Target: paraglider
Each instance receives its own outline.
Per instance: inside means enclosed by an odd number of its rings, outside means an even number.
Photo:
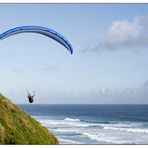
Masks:
[[[32,94],[27,91],[27,97],[29,101],[29,103],[33,103],[35,94],[35,92],[34,90],[33,95],[30,95]]]
[[[48,37],[58,42],[66,48],[71,54],[73,53],[73,49],[69,41],[63,36],[59,33],[51,29],[45,27],[37,26],[20,26],[22,27],[17,27],[4,32],[5,33],[0,34],[0,40],[4,39],[10,36],[21,33],[38,33]]]
[[[36,33],[41,34],[50,38],[56,41],[65,47],[71,54],[73,53],[73,49],[69,41],[63,36],[59,33],[51,29],[45,27],[39,26],[20,26],[22,27],[17,27],[4,32],[1,34],[0,35],[0,40],[6,39],[8,37],[21,33]],[[27,95],[28,93],[27,97],[30,103],[33,103],[35,94],[35,90],[33,95],[31,95],[27,90]]]

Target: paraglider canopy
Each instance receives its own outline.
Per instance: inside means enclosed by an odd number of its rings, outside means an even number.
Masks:
[[[56,41],[65,47],[71,54],[73,53],[73,49],[69,41],[63,36],[59,33],[51,29],[45,27],[39,26],[20,26],[22,27],[17,27],[6,31],[1,34],[0,35],[0,40],[2,40],[10,36],[21,33],[29,33],[27,32],[34,33],[38,33],[48,37]],[[28,95],[27,96],[27,97],[30,103],[31,103],[34,101],[35,91],[33,95],[31,95],[27,90]]]
[[[29,32],[34,33],[38,33],[46,36],[53,39],[58,42],[66,48],[68,49],[68,50],[71,54],[73,53],[73,49],[69,41],[63,36],[59,33],[51,29],[45,27],[37,26],[20,26],[22,27],[17,27],[4,32],[5,33],[0,34],[0,40],[4,39],[10,36],[21,33],[25,33]]]

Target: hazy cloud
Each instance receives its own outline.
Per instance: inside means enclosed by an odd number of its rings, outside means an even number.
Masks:
[[[141,48],[148,48],[148,16],[138,16],[134,18],[132,19],[134,20],[122,20],[113,22],[111,25],[104,34],[103,36],[98,43],[98,45],[94,47],[84,49],[83,51],[113,51],[117,50],[126,49],[134,51],[141,50]]]
[[[57,67],[53,66],[48,66],[50,67],[43,68],[40,70],[45,72],[50,71],[57,71],[61,70]]]
[[[20,69],[12,69],[12,72],[15,73],[21,73],[24,72]]]
[[[148,87],[148,80],[146,80],[143,85],[143,87]]]
[[[120,89],[119,88],[113,89],[103,88],[96,91],[91,91],[88,93],[82,94],[81,93],[80,98],[85,98],[87,101],[91,103],[93,97],[93,101],[97,103],[106,104],[106,103],[109,104],[128,104],[128,103],[132,104],[136,103],[141,104],[145,103],[148,104],[148,80],[146,80],[143,84],[134,88],[130,88]]]

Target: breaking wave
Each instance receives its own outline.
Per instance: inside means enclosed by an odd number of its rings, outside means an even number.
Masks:
[[[66,121],[67,121],[80,122],[82,120],[78,119],[68,118],[63,119]]]
[[[112,127],[106,127],[108,126],[104,127],[104,129],[112,130],[121,131],[131,132],[138,133],[148,134],[148,129],[132,128],[126,128]]]

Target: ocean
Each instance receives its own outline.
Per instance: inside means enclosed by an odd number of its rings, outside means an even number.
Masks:
[[[148,105],[45,105],[29,104],[27,105],[19,105],[22,109],[29,113],[29,114],[52,132],[59,140],[60,144],[148,144]]]

